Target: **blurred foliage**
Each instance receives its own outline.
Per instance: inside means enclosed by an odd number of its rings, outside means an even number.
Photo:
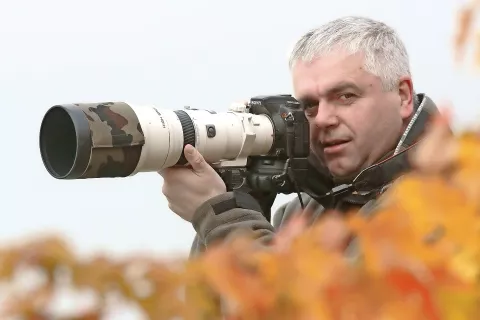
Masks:
[[[480,132],[472,130],[453,136],[449,128],[448,113],[436,119],[428,131],[426,139],[418,146],[411,158],[415,170],[399,179],[381,198],[375,214],[368,217],[358,214],[341,215],[331,211],[316,224],[307,228],[305,215],[299,214],[282,228],[269,248],[258,248],[247,234],[213,247],[200,257],[192,260],[156,259],[150,256],[136,256],[117,259],[102,255],[81,259],[63,238],[54,236],[36,237],[0,249],[0,280],[5,282],[0,288],[6,298],[0,304],[0,319],[20,316],[24,319],[83,319],[88,320],[101,319],[108,310],[127,303],[141,311],[145,319],[215,319],[241,320],[270,319],[354,319],[358,320],[477,319],[480,314],[479,286],[480,252]],[[474,16],[479,0],[461,8],[455,42],[458,59],[473,37],[480,66],[480,36],[472,36]],[[59,310],[58,296],[64,294],[76,298],[80,293],[90,297],[90,302],[75,303],[71,310]],[[361,257],[355,259],[346,257],[343,252],[346,239],[357,245]]]
[[[468,56],[466,51],[470,48],[473,49],[474,66],[480,67],[480,30],[475,29],[475,24],[478,20],[476,19],[480,10],[480,0],[470,0],[464,5],[460,7],[456,21],[457,23],[454,38],[454,44],[455,58],[457,63],[463,61],[466,56]]]

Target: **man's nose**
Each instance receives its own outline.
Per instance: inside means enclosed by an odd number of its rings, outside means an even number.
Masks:
[[[320,102],[318,106],[317,112],[314,119],[313,120],[314,124],[319,128],[326,128],[338,125],[338,118],[335,111],[335,107],[330,104],[322,102]]]

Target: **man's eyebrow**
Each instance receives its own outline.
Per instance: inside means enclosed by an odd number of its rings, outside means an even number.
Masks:
[[[304,107],[313,104],[317,104],[318,102],[318,98],[309,96],[301,96],[295,99],[300,102],[301,106]]]
[[[355,83],[347,81],[343,81],[343,82],[338,83],[333,86],[326,91],[326,93],[327,95],[336,93],[341,92],[348,89],[351,89],[355,91],[361,91],[361,90]]]

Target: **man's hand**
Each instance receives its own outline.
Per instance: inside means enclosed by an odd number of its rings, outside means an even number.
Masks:
[[[184,149],[185,156],[190,166],[182,168],[173,167],[165,169],[159,172],[164,180],[162,191],[168,201],[168,205],[171,210],[187,221],[191,222],[193,216],[198,207],[208,200],[227,191],[224,181],[204,159],[202,155],[192,145],[187,145]]]

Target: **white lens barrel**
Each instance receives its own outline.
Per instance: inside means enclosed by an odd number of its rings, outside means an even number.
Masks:
[[[267,115],[256,115],[248,113],[228,111],[217,113],[212,113],[206,110],[183,110],[190,117],[195,133],[194,143],[196,147],[208,163],[216,163],[224,160],[244,162],[249,155],[266,155],[271,148],[274,141],[274,126]],[[158,171],[175,165],[181,157],[184,145],[184,129],[177,113],[173,110],[155,108],[154,106],[137,106],[133,104],[129,104],[136,113],[145,136],[145,143],[137,166],[132,175],[141,172]]]
[[[239,157],[243,153],[245,156],[266,154],[270,149],[273,143],[273,126],[269,118],[264,115],[255,115],[247,113],[239,113],[230,111],[213,114],[205,110],[187,110],[195,126],[196,138],[196,147],[208,163],[214,163],[223,160],[233,160]],[[214,129],[214,136],[209,138],[207,129]]]

